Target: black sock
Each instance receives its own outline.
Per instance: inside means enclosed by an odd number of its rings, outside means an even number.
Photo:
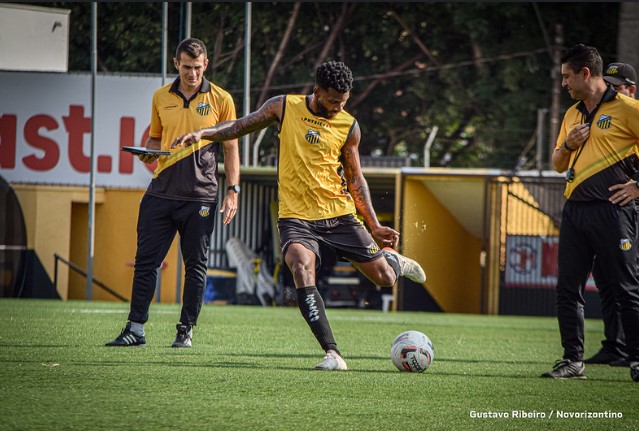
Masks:
[[[306,321],[317,340],[325,351],[334,350],[338,352],[336,345],[325,311],[324,301],[315,286],[309,286],[296,289],[298,305],[301,312]]]

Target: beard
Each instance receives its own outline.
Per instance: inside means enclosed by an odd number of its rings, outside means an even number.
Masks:
[[[317,104],[318,108],[318,115],[321,117],[330,119],[331,118],[335,117],[336,114],[328,111],[320,102],[320,100],[319,99]]]

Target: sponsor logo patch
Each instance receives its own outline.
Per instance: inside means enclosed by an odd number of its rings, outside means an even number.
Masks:
[[[331,124],[328,121],[315,119],[314,118],[302,117],[301,119],[303,123],[307,125],[309,127],[314,127],[331,128]]]

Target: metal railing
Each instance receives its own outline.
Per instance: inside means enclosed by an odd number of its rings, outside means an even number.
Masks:
[[[71,269],[75,271],[80,274],[86,278],[88,277],[88,273],[77,265],[65,259],[58,254],[54,254],[55,263],[54,266],[54,286],[57,292],[58,265],[58,260],[65,264]],[[101,288],[120,300],[124,302],[130,301],[110,288],[102,282],[92,277],[92,283]]]

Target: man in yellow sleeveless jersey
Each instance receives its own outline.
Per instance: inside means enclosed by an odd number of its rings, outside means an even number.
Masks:
[[[130,310],[127,324],[118,337],[105,345],[126,347],[146,345],[144,325],[148,319],[149,309],[156,286],[157,270],[165,257],[176,234],[180,233],[180,243],[185,269],[183,303],[175,341],[171,347],[192,347],[192,336],[202,305],[206,276],[210,239],[213,231],[218,197],[218,144],[210,145],[197,145],[172,151],[170,156],[160,156],[151,182],[140,204],[137,229],[137,246]],[[175,81],[155,91],[153,98],[150,130],[146,148],[169,150],[173,141],[187,131],[236,118],[235,105],[229,93],[202,77],[208,64],[206,47],[200,39],[191,38],[183,41],[178,45],[173,62],[180,75]],[[236,214],[239,188],[239,152],[237,138],[223,141],[225,173],[229,188],[226,192],[220,211],[224,213],[223,223],[228,224]],[[159,156],[139,155],[140,160],[147,164],[155,161]]]
[[[639,276],[637,272],[639,237],[635,199],[639,197],[639,186],[636,181],[638,157],[639,123],[639,101],[619,94],[607,86],[602,76],[603,62],[597,49],[580,44],[569,49],[561,58],[562,85],[578,103],[569,108],[564,115],[552,161],[557,172],[566,172],[565,204],[560,225],[558,258],[557,315],[563,350],[563,359],[558,361],[551,372],[543,373],[542,377],[561,379],[568,378],[585,378],[584,354],[584,288],[595,257],[599,263],[607,268],[607,282],[599,288],[610,289],[619,305],[626,340],[631,379],[639,382]]]
[[[362,173],[359,159],[360,129],[357,122],[344,108],[353,85],[351,70],[341,62],[327,62],[317,68],[313,93],[309,95],[284,95],[273,97],[256,111],[240,119],[190,133],[176,140],[173,146],[180,148],[184,145],[201,145],[201,139],[216,141],[235,138],[265,128],[274,122],[278,122],[280,141],[278,171],[279,203],[278,227],[285,260],[293,275],[300,311],[325,353],[324,359],[314,368],[324,370],[347,370],[347,366],[339,351],[326,315],[324,303],[316,287],[316,272],[320,265],[320,243],[329,246],[341,257],[349,260],[356,268],[377,285],[387,287],[392,286],[400,275],[422,284],[427,277],[418,263],[401,255],[392,249],[398,242],[399,233],[379,223],[373,208],[367,183]],[[362,216],[370,232],[355,217],[356,210]]]
[[[598,288],[601,301],[602,318],[604,325],[604,338],[601,349],[595,354],[583,362],[587,364],[608,364],[612,366],[628,366],[625,339],[622,327],[621,317],[618,311],[620,306],[613,295],[612,290],[604,286],[607,281],[608,270],[604,265],[600,265],[596,257],[592,272],[595,283]],[[634,67],[626,63],[615,62],[609,64],[604,73],[603,80],[616,91],[634,99],[636,90],[637,75]]]

